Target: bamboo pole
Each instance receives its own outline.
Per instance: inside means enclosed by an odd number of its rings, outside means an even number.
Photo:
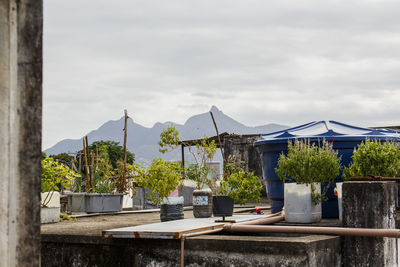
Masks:
[[[86,191],[89,192],[90,186],[89,176],[88,167],[87,156],[87,152],[85,138],[84,136],[83,140],[83,144],[84,158],[85,166],[86,182]]]
[[[124,159],[124,163],[123,178],[125,181],[126,173],[127,155],[126,149],[127,139],[127,124],[128,116],[127,109],[124,110],[125,117],[124,134],[123,154]]]
[[[222,157],[222,161],[224,162],[224,156],[223,152],[222,145],[219,134],[217,126],[212,112],[210,110],[210,113],[214,126],[216,130],[218,140],[219,144]]]
[[[88,162],[88,170],[89,174],[88,172],[89,177],[88,175],[89,183],[89,189],[92,189],[93,186],[92,181],[92,169],[90,164]],[[86,153],[87,161],[89,161],[90,153],[88,141],[88,137],[86,136],[85,135],[86,147]]]

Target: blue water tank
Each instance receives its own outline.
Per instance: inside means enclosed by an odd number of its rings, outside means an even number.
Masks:
[[[271,209],[272,213],[281,211],[283,206],[283,184],[275,173],[275,169],[278,165],[278,160],[281,153],[287,153],[288,141],[296,139],[301,140],[309,140],[316,143],[321,142],[325,140],[333,143],[333,148],[338,151],[338,155],[341,156],[341,166],[348,167],[352,160],[352,154],[357,145],[364,141],[368,138],[372,140],[376,139],[384,141],[389,140],[400,142],[400,133],[393,130],[364,128],[349,125],[334,121],[315,121],[292,128],[263,135],[253,144],[259,152],[261,157],[264,179],[266,180],[268,196],[271,204]],[[322,218],[338,218],[338,212],[337,199],[333,191],[335,185],[331,185],[327,192],[328,201],[322,204]],[[341,178],[336,178],[336,182],[341,181]]]

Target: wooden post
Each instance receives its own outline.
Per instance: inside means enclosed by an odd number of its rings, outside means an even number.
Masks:
[[[181,147],[182,163],[181,162],[183,172],[182,175],[182,179],[185,179],[185,175],[184,162],[185,161],[184,154],[184,147],[185,147],[183,143],[182,142]]]
[[[127,155],[126,151],[127,135],[127,126],[128,114],[126,109],[124,110],[125,116],[124,133],[124,138],[123,151],[124,163],[123,178],[125,181],[126,173]]]
[[[86,181],[87,179],[86,184],[86,191],[89,192],[90,186],[89,175],[88,168],[87,155],[86,144],[85,137],[83,137],[83,147],[84,155],[85,169]]]
[[[219,144],[222,157],[222,161],[224,162],[224,156],[222,148],[222,144],[220,138],[217,126],[212,112],[210,110],[210,114],[214,125],[216,130],[218,140]]]

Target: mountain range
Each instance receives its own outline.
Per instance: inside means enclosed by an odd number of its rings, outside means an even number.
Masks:
[[[148,128],[136,123],[129,117],[127,127],[128,131],[127,144],[127,149],[135,154],[136,160],[147,165],[154,157],[161,157],[167,160],[180,160],[181,155],[180,148],[162,155],[158,150],[158,142],[160,138],[160,132],[172,124],[179,132],[180,140],[188,140],[202,138],[206,136],[216,136],[216,131],[209,112],[191,116],[183,125],[172,122],[156,123],[152,128]],[[281,130],[288,128],[288,126],[276,124],[269,124],[253,127],[249,127],[237,121],[226,115],[214,105],[211,109],[220,134],[224,132],[239,134],[263,134]],[[112,120],[105,123],[96,130],[94,130],[87,134],[89,142],[89,144],[95,141],[104,140],[118,141],[122,146],[123,140],[124,117],[118,120]],[[48,155],[54,155],[64,152],[69,153],[73,153],[82,149],[82,139],[66,139],[43,151]],[[218,152],[214,160],[221,160]],[[184,154],[186,159],[190,159],[189,155]]]

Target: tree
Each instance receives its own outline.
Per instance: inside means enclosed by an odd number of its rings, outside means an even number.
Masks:
[[[71,164],[73,161],[76,166],[76,162],[75,157],[70,155],[66,153],[59,153],[61,154],[53,155],[48,156],[51,157],[55,160],[60,162],[64,164],[66,164],[70,167],[72,167]]]
[[[96,150],[99,150],[101,146],[106,146],[110,162],[113,168],[114,169],[118,168],[118,164],[116,163],[120,160],[123,160],[123,147],[119,145],[119,142],[111,141],[95,141],[90,145],[88,146],[89,150],[94,152],[94,154],[96,154]],[[127,164],[131,164],[135,161],[135,157],[133,153],[127,151]],[[82,161],[80,162],[84,162],[83,159],[83,150],[80,150],[77,155],[75,159],[79,160],[79,157],[82,157]],[[82,170],[84,170],[84,164],[82,164]]]

